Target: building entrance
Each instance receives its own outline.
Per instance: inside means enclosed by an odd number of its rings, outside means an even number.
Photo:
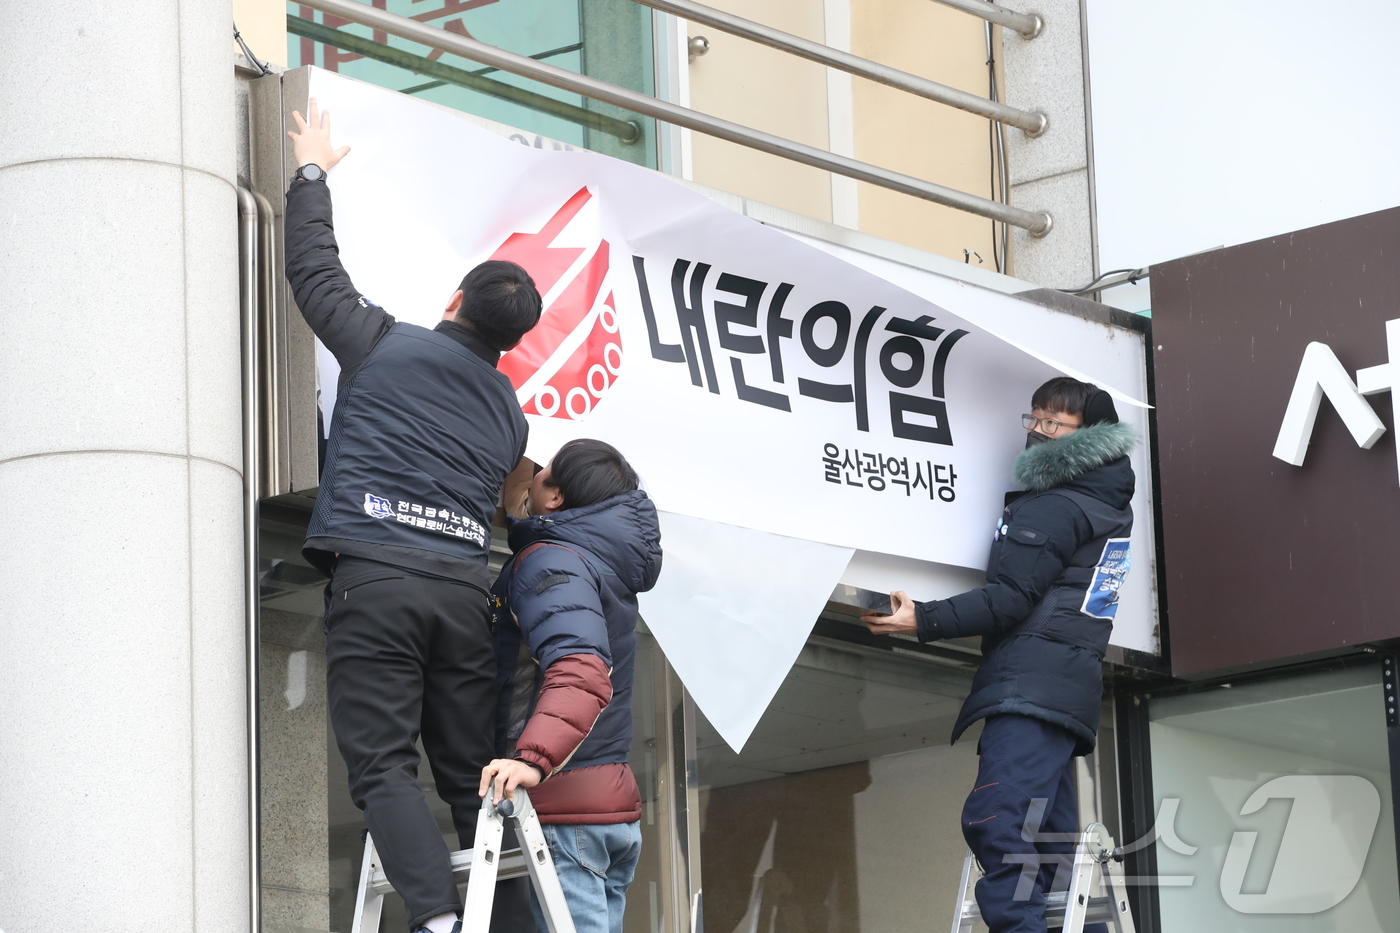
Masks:
[[[742,752],[735,754],[702,718],[698,735],[702,864],[706,929],[723,933],[827,931],[831,933],[928,928],[933,918],[951,918],[965,849],[958,816],[977,769],[976,746],[980,723],[952,747],[947,741],[969,685],[975,656],[968,663],[873,646],[863,626],[822,620]]]

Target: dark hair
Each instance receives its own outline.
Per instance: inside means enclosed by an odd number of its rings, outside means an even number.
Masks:
[[[1039,387],[1032,396],[1031,404],[1033,408],[1060,412],[1083,417],[1086,404],[1095,393],[1100,391],[1097,386],[1064,376],[1051,379]]]
[[[464,298],[455,315],[458,321],[471,329],[494,350],[504,351],[518,342],[540,320],[542,300],[531,277],[521,266],[509,261],[491,260],[480,264],[467,273],[459,286]]]
[[[602,441],[594,439],[576,439],[562,446],[550,463],[550,484],[560,490],[564,500],[563,507],[567,509],[584,507],[638,489],[640,482],[637,474],[617,449]]]

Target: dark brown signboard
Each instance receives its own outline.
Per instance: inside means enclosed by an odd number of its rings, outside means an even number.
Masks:
[[[1188,676],[1312,656],[1400,636],[1400,485],[1390,391],[1363,399],[1387,430],[1369,449],[1361,449],[1327,397],[1320,404],[1303,466],[1294,466],[1272,456],[1307,345],[1316,341],[1329,347],[1352,383],[1359,370],[1388,363],[1386,321],[1400,318],[1400,208],[1156,265],[1151,270],[1154,355],[1169,651],[1174,674]]]

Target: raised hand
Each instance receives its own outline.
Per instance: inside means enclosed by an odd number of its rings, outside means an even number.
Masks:
[[[350,150],[349,145],[335,149],[331,143],[331,125],[329,112],[320,112],[316,98],[310,98],[308,107],[309,121],[298,112],[292,112],[299,131],[288,131],[288,136],[292,139],[295,160],[298,167],[308,164],[314,164],[329,172]]]

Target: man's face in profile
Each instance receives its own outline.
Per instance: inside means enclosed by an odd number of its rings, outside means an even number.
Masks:
[[[551,464],[541,466],[537,464],[528,494],[529,515],[535,516],[548,514],[559,510],[565,503],[560,489],[552,484]]]

